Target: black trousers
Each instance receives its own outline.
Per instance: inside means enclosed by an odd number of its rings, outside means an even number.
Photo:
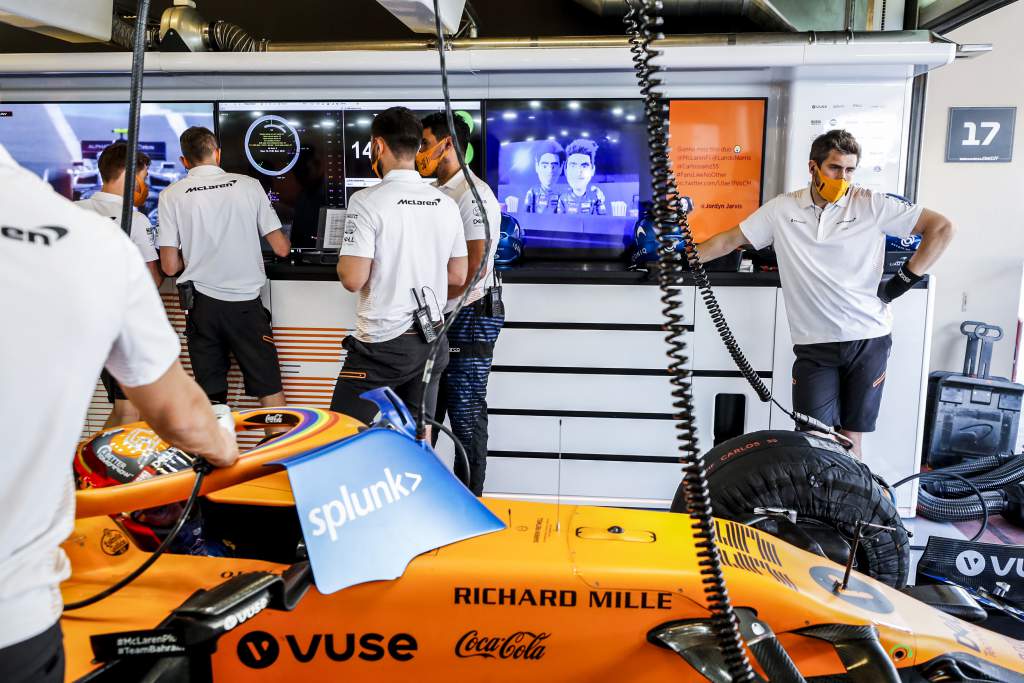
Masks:
[[[464,308],[453,322],[448,332],[450,357],[448,365],[441,379],[435,420],[442,423],[447,413],[453,432],[465,448],[470,468],[468,488],[477,496],[482,496],[485,481],[488,449],[488,419],[486,397],[495,344],[504,323],[504,316],[487,316],[483,299]],[[465,463],[457,455],[454,464],[454,472],[461,480],[466,481]]]
[[[187,315],[186,336],[193,374],[197,382],[213,402],[226,402],[228,387],[227,376],[230,365],[230,355],[234,356],[242,373],[246,394],[258,398],[278,393],[282,390],[279,362],[271,326],[270,315],[259,298],[247,301],[223,301],[196,292],[194,307]]]
[[[4,683],[64,683],[65,663],[62,632],[59,621],[46,631],[25,641],[0,649],[0,680]]]
[[[796,357],[793,368],[793,406],[796,411],[812,416],[828,425],[854,432],[873,432],[876,426],[892,342],[891,335],[876,338],[844,342],[824,343],[793,346]]]
[[[381,387],[390,387],[399,396],[415,419],[424,400],[422,377],[431,347],[416,331],[410,331],[386,342],[367,343],[348,335],[341,343],[347,354],[333,392],[330,410],[342,413],[369,424],[378,411],[374,404],[358,397],[364,392]],[[442,338],[427,393],[425,413],[428,417],[433,415],[440,376],[448,362],[448,343]]]

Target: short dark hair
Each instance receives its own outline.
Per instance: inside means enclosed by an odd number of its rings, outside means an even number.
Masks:
[[[217,139],[213,132],[207,128],[199,126],[194,126],[185,130],[180,137],[180,144],[182,155],[190,164],[196,164],[210,159],[219,148]]]
[[[104,183],[111,182],[124,173],[127,166],[128,150],[127,143],[119,141],[107,146],[99,155],[97,164],[101,178]],[[142,151],[137,150],[137,169],[148,168],[151,163],[150,157]]]
[[[423,118],[422,123],[423,129],[430,129],[435,137],[439,140],[452,136],[452,132],[448,125],[447,117],[445,112],[435,112]],[[456,113],[453,113],[453,120],[455,128],[455,137],[464,155],[468,147],[471,132],[468,124],[463,117]]]
[[[809,159],[815,161],[819,166],[824,163],[832,150],[842,153],[856,155],[859,163],[861,155],[861,147],[852,134],[845,130],[839,129],[833,129],[817,137],[812,143],[810,150]]]
[[[377,115],[373,120],[371,126],[371,136],[383,138],[391,152],[396,158],[405,159],[414,157],[421,145],[423,126],[420,121],[411,110],[405,107],[391,107]]]
[[[546,154],[552,154],[558,157],[559,163],[564,163],[565,159],[565,151],[560,143],[554,140],[543,140],[534,144],[533,149],[533,158],[535,163],[539,162],[542,156]]]
[[[583,154],[589,156],[592,163],[595,163],[595,159],[598,148],[597,143],[592,140],[581,138],[575,140],[569,144],[565,151],[566,158],[575,154]]]

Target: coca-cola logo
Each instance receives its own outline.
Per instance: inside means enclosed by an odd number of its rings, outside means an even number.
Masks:
[[[455,655],[461,658],[477,657],[522,660],[540,660],[546,652],[544,641],[550,637],[551,633],[541,632],[519,631],[507,636],[492,637],[479,635],[478,630],[471,630],[460,637],[455,647]]]

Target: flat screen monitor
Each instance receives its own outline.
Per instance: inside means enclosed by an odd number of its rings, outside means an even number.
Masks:
[[[584,259],[621,257],[632,242],[634,225],[650,193],[646,132],[641,100],[577,100],[498,100],[486,102],[486,121],[488,180],[497,195],[503,211],[516,218],[522,229],[525,259],[540,258]]]
[[[353,102],[259,102],[218,104],[218,134],[222,150],[221,165],[227,171],[245,174],[258,179],[265,189],[295,248],[337,248],[330,238],[332,225],[342,225],[348,200],[354,192],[377,183],[370,164],[370,126],[374,116],[392,106],[406,106],[421,118],[443,109],[442,101],[383,102]],[[470,165],[479,175],[482,171],[480,102],[452,102],[453,110],[471,124],[471,143],[466,152]]]
[[[670,156],[679,194],[690,198],[693,208],[688,219],[695,241],[700,242],[737,225],[759,207],[762,199],[765,133],[766,99],[686,99],[670,101],[669,113]]]
[[[87,198],[100,189],[102,184],[97,165],[98,154],[112,142],[127,139],[128,103],[0,103],[0,141],[16,161],[51,184],[57,192],[74,201]],[[140,147],[152,160],[149,173],[150,194],[142,210],[157,225],[157,205],[160,192],[187,172],[180,162],[179,136],[186,128],[195,125],[213,128],[213,105],[209,103],[143,103],[140,112]]]

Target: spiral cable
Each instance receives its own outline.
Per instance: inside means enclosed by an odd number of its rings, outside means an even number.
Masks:
[[[650,45],[653,40],[662,36],[652,33],[651,26],[661,26],[660,0],[627,0],[628,12],[624,17],[633,61],[644,103],[649,148],[652,189],[652,211],[658,243],[659,268],[658,275],[665,325],[676,434],[681,457],[684,496],[694,535],[698,567],[711,617],[711,627],[732,681],[754,681],[755,676],[743,647],[738,621],[729,599],[719,555],[706,471],[698,450],[690,372],[686,366],[685,322],[682,314],[681,288],[685,279],[685,263],[677,251],[672,237],[682,234],[687,244],[687,260],[696,260],[685,212],[681,211],[673,172],[670,165],[667,123],[668,104],[663,100],[660,90],[659,68],[651,63],[661,53]],[[715,325],[721,331],[723,325],[731,341],[730,352],[734,359],[756,377],[725,324],[724,317],[719,309]],[[709,299],[717,311],[717,304],[708,284],[710,297],[703,295],[707,306]],[[758,380],[769,398],[771,392]]]

